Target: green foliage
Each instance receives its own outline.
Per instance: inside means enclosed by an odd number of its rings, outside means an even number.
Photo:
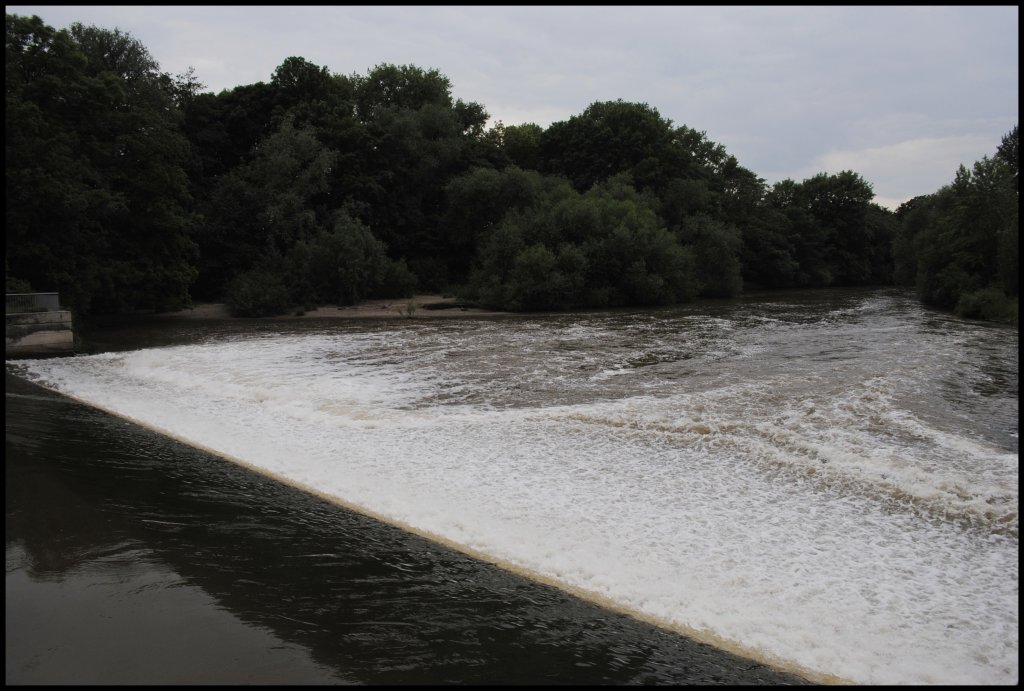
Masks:
[[[1016,124],[1013,129],[1006,135],[1002,139],[995,156],[1006,165],[1012,178],[1014,187],[1019,191],[1019,140],[1018,127]]]
[[[387,259],[383,243],[375,238],[368,228],[361,223],[343,214],[339,214],[331,233],[321,238],[323,250],[319,257],[320,261],[326,261],[330,271],[325,277],[331,289],[331,299],[341,304],[354,304],[373,292],[379,285],[384,273],[384,266]]]
[[[865,222],[866,249],[865,249],[867,269],[866,282],[875,285],[885,285],[893,283],[895,271],[893,253],[893,246],[898,230],[898,222],[894,213],[876,204],[871,203],[868,207]]]
[[[32,286],[28,281],[7,275],[5,277],[5,292],[9,294],[21,294],[34,292]]]
[[[229,309],[234,316],[249,317],[275,316],[287,312],[291,303],[288,290],[279,271],[267,268],[260,267],[248,270],[233,279],[227,289],[225,297]]]
[[[770,187],[700,130],[673,123],[648,104],[606,100],[546,129],[534,124],[485,127],[489,116],[482,105],[453,98],[451,81],[437,70],[389,63],[346,77],[297,56],[286,57],[265,82],[210,94],[190,70],[176,77],[164,74],[144,46],[124,32],[77,25],[57,31],[35,17],[6,16],[7,285],[57,289],[80,313],[172,308],[199,299],[227,299],[237,314],[262,315],[326,302],[349,303],[369,297],[409,297],[415,288],[442,291],[453,287],[489,306],[519,311],[596,306],[669,304],[702,296],[733,297],[746,285],[774,288],[897,283],[916,286],[922,299],[969,316],[1002,320],[1015,313],[1018,290],[1018,128],[1005,135],[994,156],[959,171],[952,185],[907,203],[895,215],[874,204],[872,185],[852,171],[782,181]]]
[[[507,155],[511,164],[526,170],[539,170],[542,164],[541,151],[541,141],[544,129],[533,123],[506,126],[501,144],[502,151]]]
[[[440,223],[439,235],[447,249],[447,273],[454,283],[464,282],[468,276],[482,237],[510,212],[525,209],[538,202],[542,195],[550,195],[544,188],[549,183],[538,173],[512,166],[499,171],[492,168],[479,167],[451,179],[444,189],[445,210]],[[568,192],[567,184],[563,189]]]
[[[363,77],[353,77],[355,109],[361,127],[359,175],[350,187],[352,208],[384,243],[391,258],[407,257],[422,286],[443,286],[462,277],[448,277],[447,257],[454,254],[455,271],[465,273],[464,246],[450,246],[441,220],[445,207],[445,185],[453,178],[479,165],[490,165],[497,155],[493,141],[483,133],[488,115],[481,105],[452,99],[450,81],[436,70],[424,70],[411,66],[379,65]]]
[[[383,243],[375,238],[369,228],[342,210],[335,214],[331,231],[322,233],[307,241],[298,242],[288,254],[285,265],[292,301],[308,305],[328,303],[339,304],[352,304],[369,297],[408,297],[415,286],[415,278],[403,260],[396,261],[387,257]]]
[[[768,287],[812,287],[834,285],[862,285],[891,282],[892,272],[891,244],[895,229],[894,221],[885,210],[870,203],[874,195],[870,184],[852,170],[833,175],[821,173],[799,183],[787,179],[776,183],[765,196],[768,207],[782,212],[788,220],[788,226],[775,215],[770,227],[747,231],[747,236],[757,238],[752,242],[770,247],[769,255],[774,266],[769,272],[758,271]],[[748,265],[756,260],[748,255]],[[796,271],[792,270],[792,261],[796,261]]]
[[[429,104],[446,108],[453,104],[451,93],[452,86],[450,80],[436,69],[424,70],[413,65],[380,64],[367,72],[365,77],[353,76],[356,86],[355,98],[358,115],[363,122],[373,121],[383,109],[404,110],[417,110]]]
[[[705,215],[689,217],[684,223],[679,235],[683,243],[691,247],[695,258],[699,295],[710,297],[733,297],[741,291],[743,283],[741,273],[740,254],[742,246],[742,239],[738,230],[734,227]]]
[[[906,201],[898,208],[895,215],[898,223],[893,240],[892,247],[894,263],[894,280],[898,285],[914,286],[916,282],[918,263],[917,250],[915,245],[917,241],[935,221],[934,212],[934,199],[929,195],[922,195]]]
[[[289,96],[291,101],[298,102],[317,99],[330,88],[331,78],[329,70],[325,67],[321,67],[307,61],[303,58],[294,56],[285,59],[275,70],[271,79],[272,85]]]
[[[139,42],[123,32],[73,24],[69,30],[56,31],[35,17],[6,16],[6,215],[7,235],[6,256],[16,275],[37,285],[53,286],[78,313],[167,308],[189,303],[189,287],[195,276],[195,218],[187,171],[194,163],[189,143],[181,134],[171,78],[158,72],[157,64]]]
[[[486,306],[510,310],[547,310],[586,306],[600,306],[669,304],[694,298],[697,289],[692,257],[661,224],[645,197],[620,179],[591,189],[586,195],[577,194],[556,178],[539,178],[541,190],[532,204],[507,211],[503,219],[484,235],[481,245],[480,263],[471,280],[471,292]]]
[[[530,245],[516,255],[507,279],[506,293],[511,307],[515,309],[532,310],[568,306],[564,303],[574,297],[569,294],[566,278],[558,271],[556,258],[553,252],[543,245]]]
[[[998,286],[1006,295],[1016,297],[1019,289],[1019,221],[1017,212],[1013,212],[1011,218],[998,230],[997,245],[998,258],[997,263]]]
[[[619,100],[593,103],[582,114],[551,125],[540,137],[541,171],[566,176],[578,191],[583,192],[617,174],[625,172],[632,174],[640,186],[659,186],[667,171],[677,168],[683,152],[674,142],[671,121],[662,118],[656,109],[646,104],[630,103]]]
[[[824,236],[824,260],[834,283],[838,285],[860,285],[868,283],[872,272],[870,264],[870,241],[866,221],[867,209],[874,195],[871,186],[853,171],[844,171],[836,175],[819,174],[803,182],[800,191],[800,197],[803,207],[807,209]]]
[[[1019,247],[1018,232],[1018,186],[1015,129],[1003,139],[995,158],[984,157],[970,168],[961,165],[953,183],[930,195],[916,198],[901,206],[896,215],[900,222],[892,244],[898,280],[906,283],[912,280],[922,300],[966,317],[1015,322],[1017,312]]]
[[[960,295],[954,309],[956,314],[963,317],[991,321],[1018,323],[1018,297],[1009,297],[1000,288],[990,287]]]
[[[797,286],[800,267],[793,239],[793,226],[789,217],[778,209],[766,207],[758,214],[745,222],[741,229],[742,243],[740,258],[741,264],[741,274],[746,284],[763,288],[791,288]]]
[[[278,130],[261,142],[250,161],[238,166],[219,178],[203,207],[206,221],[204,232],[199,237],[201,256],[197,293],[208,298],[216,298],[232,278],[251,269],[271,257],[283,257],[297,243],[315,238],[325,231],[320,219],[328,213],[317,205],[320,196],[327,191],[330,172],[338,155],[324,147],[310,130],[295,127],[291,119],[285,119]]]
[[[416,275],[410,268],[405,258],[394,260],[387,257],[381,270],[379,279],[369,296],[375,298],[400,298],[411,297],[418,286],[418,279]]]

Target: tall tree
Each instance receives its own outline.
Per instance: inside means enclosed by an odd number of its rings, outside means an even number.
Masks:
[[[140,308],[161,309],[189,302],[189,285],[194,277],[195,247],[190,237],[194,226],[187,170],[194,163],[188,141],[179,132],[178,112],[169,76],[162,74],[144,46],[126,33],[75,24],[67,30],[54,31],[37,17],[6,16],[7,91],[7,253],[12,272],[39,287],[57,289],[80,312],[101,312]]]
[[[740,258],[742,247],[742,239],[739,231],[733,226],[702,214],[690,217],[685,221],[679,232],[681,243],[693,249],[695,261],[699,295],[710,297],[733,297],[741,291],[743,283]]]
[[[355,83],[355,97],[358,116],[365,122],[373,121],[381,109],[391,108],[396,109],[417,110],[426,105],[432,105],[448,108],[454,106],[451,92],[452,86],[450,80],[436,69],[427,70],[411,65],[380,64],[368,71],[365,76],[353,75],[352,79]]]
[[[680,151],[672,146],[673,134],[670,121],[664,118],[650,105],[618,101],[594,102],[581,114],[551,125],[542,135],[540,143],[543,172],[563,175],[571,181],[578,191],[585,192],[595,184],[624,172],[631,174],[638,186],[660,189],[662,181],[670,177],[677,166]]]
[[[466,282],[483,237],[510,212],[527,209],[539,200],[545,185],[541,175],[534,171],[525,171],[513,165],[500,171],[490,168],[480,167],[451,179],[445,187],[445,211],[440,224],[441,233],[447,252],[447,265],[449,277],[456,283]]]
[[[565,180],[554,176],[537,177],[537,195],[524,206],[515,206],[483,234],[478,265],[470,283],[482,303],[511,310],[562,309],[569,307],[668,304],[692,299],[697,290],[692,253],[659,223],[649,196],[638,192],[629,184],[627,176],[618,176],[579,195]]]
[[[799,183],[789,180],[777,182],[765,197],[768,205],[786,214],[790,222],[789,239],[800,268],[797,277],[797,284],[807,286],[842,285],[865,285],[892,273],[889,246],[892,237],[885,224],[869,223],[869,214],[874,194],[871,185],[853,170],[832,175],[820,173]]]
[[[254,149],[251,160],[234,168],[219,178],[213,192],[204,204],[205,230],[199,238],[203,258],[196,293],[208,299],[218,299],[232,278],[259,265],[279,266],[284,257],[296,243],[310,240],[323,233],[330,209],[316,203],[328,189],[330,173],[337,154],[323,146],[309,128],[298,128],[287,118],[273,135],[260,142]]]
[[[1013,129],[1002,138],[1001,143],[996,152],[996,157],[1003,161],[1007,165],[1015,187],[1019,190],[1019,142],[1018,127],[1016,124]]]
[[[953,182],[931,195],[916,198],[902,205],[896,214],[899,224],[893,245],[898,278],[903,282],[913,281],[922,300],[937,306],[953,310],[964,316],[1017,322],[1019,247],[1019,194],[1015,128],[1003,140],[994,158],[984,157],[970,168],[960,165]]]
[[[444,209],[444,188],[448,181],[476,166],[488,164],[488,145],[484,130],[487,114],[480,105],[452,99],[450,81],[436,70],[425,70],[412,66],[379,65],[363,77],[354,77],[356,110],[366,129],[365,174],[359,199],[360,217],[387,246],[389,255],[394,259],[409,258],[409,265],[426,289],[441,290],[452,280],[447,274],[447,246],[444,232],[440,225]]]
[[[520,125],[504,126],[504,135],[501,147],[511,163],[525,170],[539,170],[542,164],[541,153],[541,141],[544,129],[533,122]]]

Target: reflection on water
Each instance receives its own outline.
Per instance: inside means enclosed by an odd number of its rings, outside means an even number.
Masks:
[[[7,375],[6,429],[7,683],[254,683],[259,684],[626,683],[803,683],[799,679],[614,614],[425,541],[45,391]]]

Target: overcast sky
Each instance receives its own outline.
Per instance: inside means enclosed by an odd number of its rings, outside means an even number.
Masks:
[[[437,69],[452,81],[454,97],[482,104],[493,119],[509,124],[533,122],[544,127],[580,113],[592,102],[619,99],[647,103],[673,123],[701,130],[767,183],[853,169],[873,185],[877,202],[891,208],[912,197],[933,192],[953,180],[957,167],[993,155],[1003,136],[1018,123],[1018,7],[757,7],[367,6],[6,6],[7,13],[39,16],[49,25],[62,29],[75,21],[128,32],[146,46],[163,71],[178,75],[190,67],[211,92],[270,79],[273,70],[289,56],[297,56],[341,74],[363,73],[381,62]]]

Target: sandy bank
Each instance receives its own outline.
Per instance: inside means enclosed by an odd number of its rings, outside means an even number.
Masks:
[[[438,295],[417,295],[411,299],[367,300],[351,306],[323,306],[299,314],[294,312],[273,317],[277,319],[337,318],[412,318],[416,319],[431,318],[451,318],[481,316],[506,315],[511,313],[468,307],[457,306],[456,300]],[[224,303],[201,303],[192,308],[157,315],[163,317],[185,319],[224,319],[233,317]],[[446,308],[429,308],[437,305],[452,305]],[[414,306],[410,313],[410,303]]]

